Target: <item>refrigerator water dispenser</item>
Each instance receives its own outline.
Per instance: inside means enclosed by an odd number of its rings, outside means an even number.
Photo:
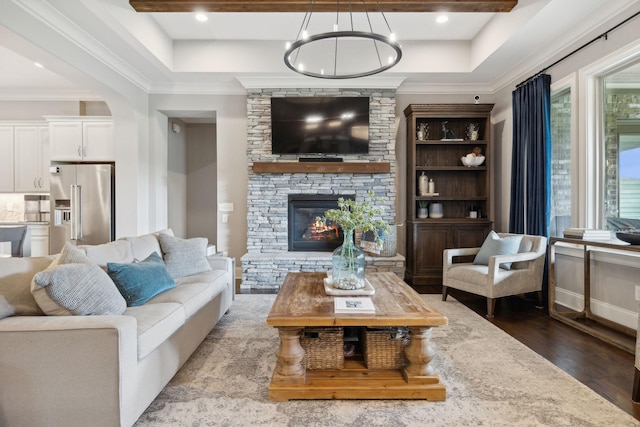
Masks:
[[[71,206],[70,199],[57,199],[55,201],[54,214],[53,225],[58,226],[69,225],[71,220]]]

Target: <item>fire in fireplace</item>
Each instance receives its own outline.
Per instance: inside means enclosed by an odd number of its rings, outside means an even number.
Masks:
[[[337,225],[330,222],[325,223],[321,220],[326,210],[336,208],[338,198],[352,199],[354,196],[346,195],[293,194],[288,196],[288,251],[331,251],[342,244],[343,238],[342,230]]]

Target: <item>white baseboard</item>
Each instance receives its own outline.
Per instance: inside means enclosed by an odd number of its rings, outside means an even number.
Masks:
[[[591,312],[599,316],[635,330],[638,328],[638,313],[597,300],[591,298]],[[556,288],[555,292],[556,298],[556,303],[575,311],[582,311],[584,304],[584,300],[583,295],[560,288]]]

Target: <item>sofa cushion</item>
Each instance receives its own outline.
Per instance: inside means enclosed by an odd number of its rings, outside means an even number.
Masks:
[[[210,301],[213,295],[213,289],[211,285],[204,283],[193,283],[186,285],[181,285],[174,288],[151,299],[147,304],[168,303],[166,302],[178,303],[184,306],[185,316],[188,320],[191,316]]]
[[[158,234],[161,233],[167,234],[173,237],[173,231],[170,229],[166,229],[158,232],[134,237],[125,237],[124,240],[128,242],[131,246],[133,257],[138,261],[146,259],[151,253],[155,252],[162,255],[162,252],[158,238]]]
[[[166,266],[169,273],[174,279],[212,270],[206,258],[206,248],[209,240],[205,238],[200,238],[182,239],[171,236],[165,233],[160,233],[159,238]]]
[[[107,263],[111,262],[116,263],[130,263],[134,261],[134,258],[130,243],[125,240],[119,240],[98,245],[82,245],[77,247],[84,250],[88,258],[101,267],[106,269]]]
[[[35,274],[47,268],[52,262],[54,258],[44,257],[13,257],[9,258],[0,258],[0,293],[15,310],[15,314],[19,316],[30,315],[44,315],[31,292],[31,282]]]
[[[15,313],[15,309],[8,302],[5,298],[4,296],[0,295],[0,319],[11,316]]]
[[[497,255],[513,255],[518,253],[522,239],[522,235],[506,236],[502,238],[492,230],[485,240],[474,260],[472,264],[481,265],[488,265],[490,257]],[[498,267],[508,270],[510,270],[512,262],[502,263]]]
[[[162,259],[158,253],[154,252],[141,262],[131,263],[107,263],[108,273],[118,289],[125,299],[129,307],[142,305],[157,295],[170,289],[176,286],[175,282],[168,273]]]
[[[46,269],[36,274],[31,283],[31,291],[36,301],[44,313],[48,315],[83,315],[122,314],[126,308],[126,302],[111,279],[98,265],[94,263],[79,249],[70,244],[66,243],[59,257]]]
[[[162,304],[147,304],[136,307],[130,307],[125,310],[124,315],[134,316],[137,321],[138,349],[137,347],[138,359],[142,359],[149,354],[157,347],[165,341],[179,328],[185,323],[185,313],[181,304],[177,303],[164,303]]]
[[[216,281],[220,277],[226,274],[226,271],[222,270],[212,270],[184,277],[175,280],[178,286],[187,284],[196,283],[212,283]]]

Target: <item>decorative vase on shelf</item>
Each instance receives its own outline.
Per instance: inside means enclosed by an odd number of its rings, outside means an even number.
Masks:
[[[418,189],[419,187],[418,194],[422,196],[427,194],[428,192],[428,178],[425,174],[423,170],[420,176],[419,174],[418,181]]]
[[[343,230],[344,236],[344,241],[342,245],[335,249],[332,255],[332,287],[339,289],[351,290],[364,288],[365,284],[365,255],[363,251],[355,245],[354,238],[354,229]]]

